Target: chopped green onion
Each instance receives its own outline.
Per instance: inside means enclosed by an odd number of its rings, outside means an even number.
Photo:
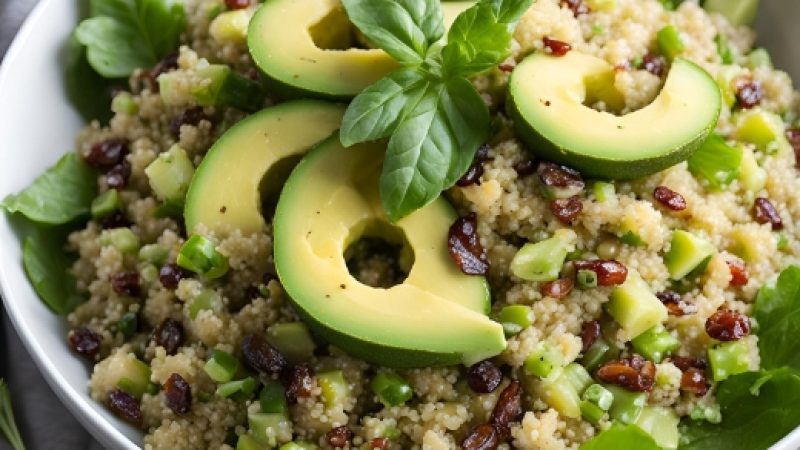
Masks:
[[[229,353],[219,350],[214,350],[211,356],[205,365],[204,370],[209,377],[214,381],[218,383],[225,383],[231,381],[238,371],[240,366],[239,360]]]
[[[213,241],[201,235],[195,234],[186,241],[181,248],[177,258],[177,264],[182,267],[210,279],[218,278],[226,274],[229,268],[226,257],[217,251],[216,247]]]
[[[119,193],[116,189],[111,189],[101,194],[93,200],[90,208],[92,217],[96,219],[106,216],[122,208],[122,202]]]
[[[693,155],[688,161],[689,171],[698,178],[712,190],[721,190],[738,177],[743,151],[741,146],[730,147],[720,135],[712,134],[706,141]]]
[[[714,381],[722,381],[733,375],[746,372],[750,369],[749,358],[749,348],[745,342],[740,340],[717,344],[708,349],[708,357],[711,368]]]
[[[202,391],[197,394],[198,401],[202,402],[200,403],[205,403],[211,400],[212,396],[212,394],[208,392]]]
[[[291,363],[299,363],[312,359],[316,346],[310,333],[307,326],[301,322],[293,322],[291,323],[281,323],[271,326],[267,331],[267,338],[268,342],[283,354]]]
[[[735,56],[732,48],[726,36],[720,34],[716,36],[715,41],[717,46],[717,50],[723,64],[728,65],[733,64]]]
[[[0,431],[14,450],[26,450],[16,424],[12,407],[10,394],[7,385],[4,380],[0,377]]]
[[[564,357],[560,350],[556,348],[548,342],[540,342],[530,355],[525,360],[524,366],[527,373],[542,378],[546,378],[552,373],[554,369],[561,367],[564,363]]]
[[[532,325],[531,308],[524,305],[512,305],[502,308],[498,317],[499,321],[502,325],[507,336],[512,336],[517,334],[524,329]]]
[[[117,329],[123,336],[126,340],[132,337],[138,330],[138,317],[136,313],[132,312],[128,312],[123,314],[117,324]]]
[[[581,362],[588,370],[592,371],[598,368],[603,364],[618,357],[620,352],[618,348],[612,346],[602,337],[600,337],[589,347],[582,357]]]
[[[754,69],[761,67],[773,68],[773,64],[770,56],[767,50],[763,48],[758,48],[751,51],[747,56],[748,62],[747,64],[749,68]]]
[[[598,286],[597,273],[593,271],[589,270],[578,270],[576,277],[577,285],[579,288],[584,290],[596,288]]]
[[[613,402],[613,396],[610,391],[598,384],[592,384],[584,391],[580,405],[581,413],[583,417],[591,423],[597,424],[609,409]]]
[[[169,250],[163,246],[158,244],[149,244],[142,247],[139,251],[139,259],[142,261],[148,262],[160,267],[165,263],[169,255]]]
[[[122,253],[134,253],[139,250],[140,242],[138,237],[128,228],[117,228],[115,229],[107,230],[103,231],[100,237],[100,244],[103,246],[113,246]]]
[[[146,391],[149,395],[154,396],[158,394],[160,392],[161,388],[158,384],[154,383],[150,382],[152,383],[148,383],[146,390]]]
[[[610,385],[604,386],[613,396],[613,402],[609,410],[609,414],[612,419],[628,424],[635,422],[638,419],[647,403],[647,393],[641,392],[632,392],[618,386]]]
[[[413,394],[413,390],[406,380],[397,374],[390,372],[380,372],[371,381],[370,386],[374,394],[378,396],[379,400],[386,406],[397,406],[403,404],[412,398]]]
[[[285,388],[279,383],[274,381],[265,384],[259,396],[261,412],[266,413],[273,413],[286,414],[288,411],[288,404],[285,395]]]
[[[655,362],[659,363],[667,356],[680,347],[680,341],[674,337],[661,325],[657,325],[633,339],[632,343],[635,349],[646,358]]]
[[[677,29],[673,25],[669,25],[662,28],[657,34],[657,43],[662,54],[670,60],[672,60],[679,55],[685,50],[685,46]]]
[[[191,319],[194,320],[201,311],[209,310],[215,312],[221,311],[223,305],[221,297],[219,293],[212,289],[203,289],[197,296],[193,298],[189,304],[189,314]]]
[[[258,386],[258,382],[252,377],[248,377],[244,379],[225,383],[218,386],[216,393],[218,396],[227,398],[235,394],[241,393],[244,396],[250,396]]]
[[[511,272],[519,278],[529,281],[551,281],[558,278],[568,252],[568,243],[558,236],[555,236],[533,244],[529,243],[524,245],[516,254],[511,263]]]
[[[342,405],[350,392],[349,386],[341,370],[317,373],[316,380],[322,391],[322,397],[327,408],[334,408],[338,405]]]

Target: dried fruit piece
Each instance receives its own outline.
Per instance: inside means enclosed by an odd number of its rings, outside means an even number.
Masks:
[[[750,321],[747,316],[739,313],[727,310],[719,310],[707,319],[705,326],[707,334],[714,339],[721,341],[731,341],[738,340],[750,334]]]
[[[455,223],[450,227],[448,235],[448,249],[451,256],[463,273],[470,275],[484,275],[488,273],[489,267],[488,257],[480,241],[477,231],[477,216],[473,213],[457,219]]]

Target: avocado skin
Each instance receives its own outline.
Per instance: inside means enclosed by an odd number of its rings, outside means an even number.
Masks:
[[[512,119],[517,134],[527,146],[531,153],[546,160],[566,165],[580,171],[585,176],[602,179],[621,180],[627,180],[643,177],[663,170],[686,160],[703,144],[716,125],[716,119],[700,133],[678,148],[659,157],[655,157],[644,160],[634,161],[607,159],[575,153],[554,144],[530,125],[523,117],[516,103],[514,96],[508,91],[506,103],[506,109],[508,116]],[[574,124],[578,133],[580,124]]]

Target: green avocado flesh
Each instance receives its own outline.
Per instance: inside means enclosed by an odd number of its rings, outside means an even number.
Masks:
[[[308,96],[337,99],[349,99],[399,67],[396,61],[381,49],[353,48],[355,32],[339,0],[267,0],[255,14],[248,29],[248,46],[254,61],[266,76],[274,91],[285,97]],[[443,2],[442,7],[446,26],[452,23],[458,14],[472,5],[474,1]]]
[[[194,175],[186,198],[185,213],[186,229],[192,232],[202,225],[208,231],[225,234],[238,229],[244,236],[262,230],[264,222],[261,212],[261,192],[262,180],[275,168],[294,157],[298,158],[339,128],[344,112],[344,106],[316,100],[299,100],[278,105],[264,110],[248,117],[227,131],[211,148]]]
[[[674,60],[662,91],[651,104],[639,110],[620,116],[597,110],[585,105],[602,101],[614,110],[622,105],[622,95],[613,87],[614,68],[600,58],[572,51],[561,58],[540,53],[529,56],[513,71],[509,84],[509,113],[521,138],[529,145],[532,152],[544,158],[574,167],[589,176],[610,179],[632,179],[657,172],[687,159],[703,142],[715,127],[720,113],[721,94],[713,79],[699,66],[679,57]]]
[[[346,149],[341,146],[338,135],[334,135],[308,154],[293,171],[283,189],[275,215],[275,264],[282,283],[301,317],[320,336],[353,355],[371,362],[392,367],[415,367],[473,363],[500,353],[506,346],[502,326],[485,316],[491,306],[486,279],[462,274],[449,256],[447,248],[448,229],[457,217],[449,203],[440,198],[390,226],[381,206],[378,188],[384,145],[375,143],[357,145]],[[388,289],[374,288],[360,283],[349,272],[343,255],[350,244],[363,236],[376,234],[389,239],[404,235],[414,262],[405,281]]]

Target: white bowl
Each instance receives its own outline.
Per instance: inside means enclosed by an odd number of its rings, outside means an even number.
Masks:
[[[76,133],[83,122],[70,105],[62,86],[62,48],[78,19],[77,1],[55,0],[42,0],[34,10],[13,43],[0,70],[0,179],[0,198],[24,188],[64,153],[72,150]],[[90,373],[88,366],[69,352],[65,344],[67,329],[63,319],[51,313],[38,298],[22,270],[20,244],[5,214],[0,214],[0,290],[10,317],[29,352],[53,390],[84,426],[107,448],[136,450],[142,441],[141,433],[118,419],[88,396],[87,384]],[[800,56],[794,43],[800,42],[800,28],[793,23],[800,18],[800,3],[796,0],[766,0],[759,21],[764,26],[763,43],[772,53],[779,65],[800,79]],[[783,450],[800,449],[800,428],[773,448]]]

